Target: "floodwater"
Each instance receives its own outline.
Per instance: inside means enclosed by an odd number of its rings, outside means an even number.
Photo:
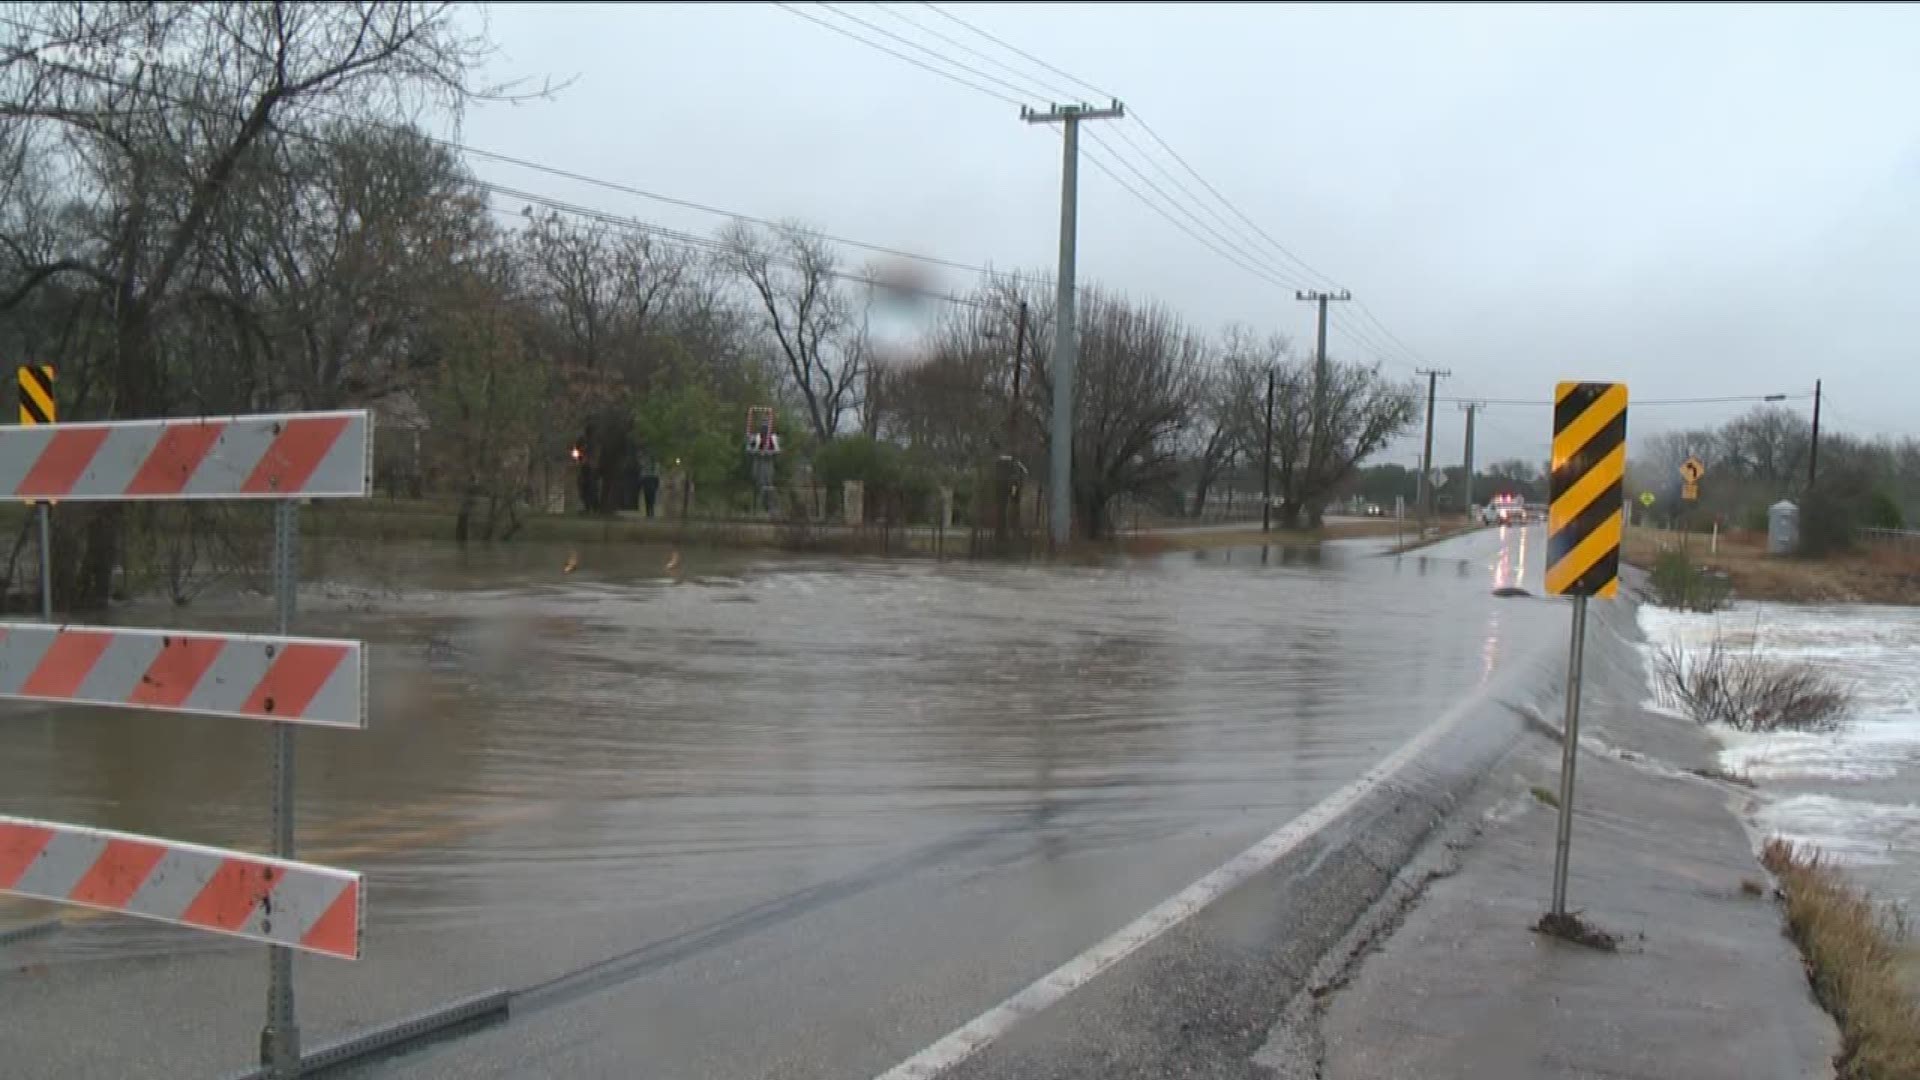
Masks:
[[[1920,672],[1913,660],[1920,643],[1920,610],[1876,605],[1809,605],[1739,602],[1716,614],[1686,613],[1644,606],[1638,614],[1651,648],[1702,649],[1717,640],[1730,651],[1774,661],[1808,663],[1850,688],[1853,706],[1835,731],[1749,734],[1718,726],[1711,729],[1722,743],[1721,766],[1756,781],[1758,802],[1748,821],[1757,837],[1777,836],[1816,848],[1843,866],[1878,898],[1910,913],[1920,910]],[[1652,688],[1657,701],[1664,691],[1657,684]]]
[[[832,974],[793,958],[752,991],[769,1015],[804,1024],[812,979],[866,988],[870,1012],[911,997],[914,1029],[939,1032],[1070,956],[1360,773],[1565,622],[1553,603],[1491,596],[1494,586],[1538,587],[1538,530],[1481,532],[1414,556],[1380,557],[1368,543],[1190,553],[1093,565],[841,560],[629,546],[507,547],[467,555],[419,546],[311,560],[295,632],[371,643],[370,729],[303,730],[297,740],[301,856],[368,874],[367,957],[354,965],[320,962],[304,1004],[311,1039],[488,987],[547,984],[632,949],[702,928],[804,890],[824,909],[882,881],[917,883],[861,900],[865,929],[832,949]],[[7,703],[0,711],[0,786],[7,812],[257,850],[267,838],[267,727],[245,721]],[[41,966],[94,962],[66,988],[78,1001],[123,958],[243,956],[250,973],[258,947],[110,916],[7,948]],[[119,619],[149,625],[266,630],[271,610],[261,598],[228,597],[180,609],[134,606]],[[757,914],[712,947],[769,950],[801,931]],[[247,1026],[209,1015],[213,1060],[245,1064]],[[966,860],[984,879],[975,910],[939,876]],[[976,918],[1051,928],[1021,940],[958,931]],[[642,977],[669,987],[691,981],[683,951],[666,955]],[[766,1073],[767,1061],[744,1056],[711,1065],[711,1075]],[[908,943],[939,940],[943,961],[890,959]],[[851,1067],[821,1050],[819,1075]],[[946,911],[935,933],[919,909]]]

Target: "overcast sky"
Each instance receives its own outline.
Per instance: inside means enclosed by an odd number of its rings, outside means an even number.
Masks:
[[[1457,7],[961,4],[944,9],[1119,98],[1274,239],[1356,295],[1418,360],[1367,330],[1401,375],[1418,363],[1452,369],[1443,397],[1545,399],[1559,378],[1624,379],[1636,399],[1807,392],[1819,376],[1831,394],[1824,422],[1858,433],[1918,433],[1920,272],[1920,9],[1909,7]],[[955,84],[766,3],[560,7],[493,4],[494,76],[572,78],[555,100],[470,111],[461,135],[468,143],[756,216],[801,218],[827,232],[975,264],[1050,270],[1057,252],[1060,141],[1051,130],[1022,123],[1015,106]],[[1205,328],[1239,320],[1284,331],[1311,349],[1311,307],[1181,233],[1094,167],[1082,167],[1080,278],[1163,300]],[[845,3],[834,7],[1013,82],[1010,74],[933,36],[935,30],[1033,74],[1028,102],[1092,94],[917,4]],[[504,166],[475,162],[484,177],[701,232],[722,219]],[[1547,456],[1547,409],[1497,405],[1484,412],[1478,456]],[[1131,119],[1084,126],[1185,202],[1137,145],[1208,197]],[[1646,406],[1630,414],[1633,435],[1726,419],[1746,405]],[[1436,461],[1458,461],[1462,421],[1455,403],[1438,408]],[[925,61],[928,57],[812,3],[792,6]],[[1240,228],[1234,242],[1264,251],[1289,282],[1306,276]],[[1374,352],[1336,328],[1334,354],[1372,360]],[[1392,459],[1410,462],[1418,440],[1394,448]]]

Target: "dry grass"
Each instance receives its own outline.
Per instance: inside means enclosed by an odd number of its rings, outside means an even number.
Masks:
[[[1735,594],[1742,599],[1819,603],[1856,602],[1920,605],[1920,553],[1871,547],[1822,559],[1786,558],[1766,555],[1764,534],[1734,531],[1720,535],[1717,552],[1709,553],[1710,537],[1698,534],[1684,539],[1688,558],[1695,565],[1727,573]],[[1622,556],[1631,564],[1651,571],[1661,552],[1681,548],[1683,539],[1677,534],[1641,527],[1627,529]]]
[[[1899,919],[1847,884],[1836,870],[1818,857],[1777,839],[1766,844],[1761,860],[1781,880],[1789,930],[1800,947],[1815,994],[1841,1027],[1842,1047],[1835,1069],[1838,1080],[1913,1080],[1920,1075],[1920,1005],[1903,985],[1901,968],[1907,929]]]
[[[1852,688],[1807,663],[1770,661],[1748,654],[1730,652],[1717,640],[1703,652],[1670,645],[1659,650],[1652,659],[1659,686],[1700,724],[1721,723],[1745,732],[1822,731],[1834,729],[1852,704]]]

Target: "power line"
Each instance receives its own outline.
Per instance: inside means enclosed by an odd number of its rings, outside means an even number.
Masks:
[[[1335,286],[1335,279],[1312,266],[1265,230],[1214,185],[1145,120],[1136,107],[1131,115],[1145,133],[1228,211],[1283,258],[1323,286]],[[1381,359],[1404,367],[1420,364],[1420,355],[1390,330],[1364,303],[1358,305],[1362,317],[1373,327],[1363,334],[1356,323],[1342,328]],[[991,43],[1097,95],[1113,98],[1114,94],[1023,49],[930,2],[922,2],[925,7]],[[1119,129],[1114,133],[1170,180],[1186,197],[1224,225],[1228,220],[1215,208],[1177,180],[1155,158]],[[1279,278],[1293,278],[1293,272],[1281,270],[1263,259],[1254,259]],[[977,55],[985,55],[942,36],[948,41]],[[1385,354],[1396,351],[1407,359],[1391,359]],[[1376,332],[1391,345],[1382,345],[1373,337]],[[1118,152],[1108,148],[1117,160],[1124,160]],[[1032,79],[1044,87],[1047,83]]]
[[[726,242],[678,230],[555,198],[481,180],[474,184],[488,194],[505,197],[612,226],[660,237],[691,248],[723,253],[731,249]],[[899,286],[858,273],[816,267],[811,270],[830,278],[899,292]],[[928,290],[912,290],[912,296],[975,308],[986,308],[993,305],[981,299]],[[768,260],[795,269],[806,268],[798,259],[769,252]],[[488,208],[494,212],[524,218],[524,212],[488,203]]]
[[[849,30],[805,12],[779,0],[771,0],[775,6],[797,17],[802,18],[908,63],[971,89],[1014,105],[1022,104],[1018,99],[1012,98],[930,65],[882,44],[863,37]]]
[[[1011,44],[950,13],[933,3],[922,0],[923,6],[999,46],[1051,72],[1076,84],[1097,96],[1117,100],[1118,95],[1093,85],[1051,64],[1046,61]]]
[[[1016,94],[1024,95],[1031,94],[1031,90],[954,59],[938,51],[836,7],[832,3],[819,2],[817,6],[839,17],[919,51],[937,60],[966,72],[973,76],[1006,88]],[[797,10],[784,3],[777,5],[798,15]]]
[[[1071,98],[1077,96],[1074,92],[1062,91],[1058,86],[1008,64],[989,54],[940,31],[925,25],[900,13],[885,3],[873,3],[873,7],[898,21],[998,68],[1016,78],[1030,83],[1053,95],[1063,98]],[[1103,95],[1110,98],[1114,95]]]
[[[1170,196],[1139,168],[1093,132],[1087,132],[1087,138],[1134,174],[1143,183],[1162,198],[1168,206],[1186,215],[1193,223],[1209,233],[1215,240],[1259,269],[1251,270],[1282,289],[1299,288],[1297,284],[1280,278],[1263,265],[1259,255],[1250,253],[1193,213],[1178,201]]]
[[[653,191],[500,152],[464,144],[406,125],[357,116],[298,100],[293,105],[316,115],[380,130],[411,136],[448,150],[690,210],[774,229],[784,228],[785,224],[774,220]],[[1038,281],[1028,276],[947,258],[925,254],[809,229],[808,233],[835,244],[931,265],[1033,284]],[[166,102],[188,108],[210,109],[209,103],[169,94],[150,86],[139,87],[106,74],[34,56],[33,62],[124,89],[136,89]],[[213,87],[240,94],[245,89],[198,73],[155,62],[148,65],[200,80]],[[337,140],[276,125],[272,128],[280,134],[337,147]],[[0,16],[0,22],[19,29],[36,30],[30,25]],[[238,113],[228,114],[238,120]]]

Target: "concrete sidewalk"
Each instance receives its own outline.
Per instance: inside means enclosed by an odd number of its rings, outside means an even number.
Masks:
[[[1332,959],[1321,992],[1289,1031],[1276,1031],[1262,1062],[1284,1076],[1319,1076],[1326,1080],[1604,1078],[1767,1080],[1830,1076],[1838,1036],[1812,998],[1796,950],[1783,934],[1781,912],[1735,813],[1745,789],[1687,773],[1714,760],[1708,737],[1689,725],[1639,708],[1646,694],[1630,603],[1593,605],[1568,906],[1621,939],[1618,953],[1596,951],[1531,932],[1549,900],[1557,811],[1529,792],[1533,785],[1558,791],[1558,713],[1539,719],[1518,749],[1495,769],[1448,837],[1426,852],[1431,880],[1407,908],[1376,910],[1372,937],[1344,966]]]

